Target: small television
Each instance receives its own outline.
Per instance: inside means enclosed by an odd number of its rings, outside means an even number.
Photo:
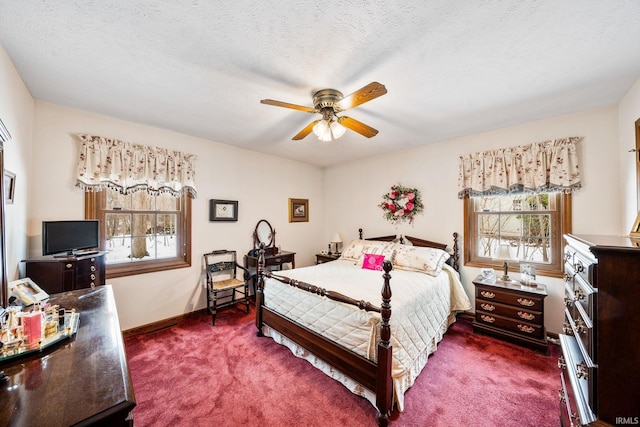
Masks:
[[[74,256],[78,250],[96,248],[100,245],[99,238],[99,220],[65,220],[63,221],[42,221],[42,249],[43,255],[47,255]]]

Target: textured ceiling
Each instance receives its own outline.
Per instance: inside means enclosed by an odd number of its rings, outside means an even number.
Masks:
[[[0,41],[35,99],[171,130],[245,148],[324,166],[540,119],[617,103],[640,77],[640,4],[637,0],[489,1],[476,2],[444,0],[367,1],[363,0],[231,1],[0,0]],[[260,99],[268,98],[312,107],[312,93],[321,88],[335,88],[347,95],[374,80],[385,85],[389,93],[349,111],[348,115],[379,130],[379,135],[369,139],[350,131],[337,141],[321,142],[312,134],[301,141],[291,141],[292,136],[320,115],[260,104]]]

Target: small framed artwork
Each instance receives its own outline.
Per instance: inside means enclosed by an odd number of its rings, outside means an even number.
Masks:
[[[41,301],[48,299],[49,295],[44,291],[29,278],[23,278],[9,283],[8,286],[9,292],[17,297],[23,305],[28,306]]]
[[[520,282],[526,285],[532,286],[536,286],[536,268],[535,264],[524,263],[520,262]]]
[[[5,142],[9,141],[11,138],[11,136],[9,132],[5,126],[2,120],[0,118],[0,142],[4,143]]]
[[[633,226],[630,232],[630,237],[633,238],[640,238],[640,211],[639,211]]]
[[[309,222],[309,203],[308,199],[297,199],[289,198],[289,222]]]
[[[14,201],[15,187],[15,180],[16,174],[9,171],[4,170],[4,183],[3,181],[5,202],[11,205]]]
[[[238,201],[210,199],[210,210],[209,221],[238,221]]]

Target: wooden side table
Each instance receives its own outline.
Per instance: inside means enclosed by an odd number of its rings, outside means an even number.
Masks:
[[[283,264],[290,263],[293,270],[295,267],[295,252],[285,251],[281,251],[279,252],[265,256],[265,267],[273,266],[277,266],[280,271],[282,269]],[[248,269],[251,275],[252,287],[252,295],[255,295],[257,278],[258,268],[258,256],[244,255],[244,267]]]
[[[538,283],[536,287],[524,285],[517,281],[503,282],[499,280],[488,280],[479,275],[473,281],[475,288],[475,318],[472,324],[475,332],[486,333],[514,343],[531,347],[547,353],[547,337],[544,322],[544,300],[547,295],[546,286]]]
[[[337,260],[340,256],[339,254],[316,254],[316,264],[320,264],[328,262]]]

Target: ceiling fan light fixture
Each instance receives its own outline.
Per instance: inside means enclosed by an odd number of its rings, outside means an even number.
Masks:
[[[342,125],[336,120],[333,120],[330,125],[330,129],[334,139],[337,139],[344,135],[345,131],[346,133],[346,128]]]
[[[313,132],[320,140],[325,141],[331,141],[331,133],[328,121],[322,118],[313,128]]]

